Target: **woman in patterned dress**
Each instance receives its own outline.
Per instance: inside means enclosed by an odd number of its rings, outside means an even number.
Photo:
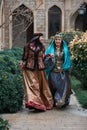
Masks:
[[[43,60],[44,60],[44,55],[45,49],[42,43],[43,41],[43,34],[41,33],[36,33],[31,40],[30,43],[25,45],[24,47],[24,51],[21,62],[20,63],[20,68],[22,71],[24,83],[25,95],[25,104],[26,108],[32,109],[33,107],[36,111],[36,109],[41,110],[43,111],[52,109],[53,105],[53,100],[52,95],[49,88],[47,78],[46,80],[45,68]]]
[[[71,61],[69,52],[67,44],[63,39],[62,41],[62,36],[60,34],[56,34],[54,38],[51,42],[45,53],[45,55],[55,59],[54,61],[54,65],[52,69],[50,71],[49,66],[46,70],[46,74],[48,79],[49,85],[54,101],[54,106],[59,107],[57,108],[61,108],[61,107],[69,105],[70,100],[70,96],[72,93],[71,88],[71,84],[69,76],[69,70],[71,66]]]

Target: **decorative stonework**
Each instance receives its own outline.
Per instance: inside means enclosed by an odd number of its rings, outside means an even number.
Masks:
[[[20,0],[5,0],[5,2],[6,3],[1,4],[1,9],[0,7],[1,11],[0,10],[1,14],[0,17],[1,21],[0,24],[2,24],[4,20],[5,22],[9,21],[9,14],[11,13],[17,8],[23,4],[29,9],[33,12],[34,18],[34,32],[43,32],[45,36],[46,41],[48,38],[48,13],[49,9],[55,5],[59,8],[60,8],[60,9],[62,13],[61,30],[61,31],[68,30],[72,28],[74,29],[75,27],[75,20],[78,14],[77,15],[77,11],[79,7],[83,2],[83,0],[50,0],[52,1],[46,0],[22,0],[24,1]],[[7,27],[6,26],[3,30],[3,28],[0,28],[0,43],[7,48],[11,48],[13,43],[12,42],[12,38],[13,40],[12,35],[12,22],[10,22]],[[10,16],[10,19],[12,19],[12,16]],[[19,41],[19,45],[21,42],[22,41]],[[87,0],[84,1],[87,3]],[[3,19],[2,17],[3,15]],[[4,2],[3,0],[2,1]],[[26,39],[25,40],[26,42]]]

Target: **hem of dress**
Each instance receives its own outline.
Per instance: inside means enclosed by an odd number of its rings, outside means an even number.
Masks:
[[[50,110],[54,107],[52,106],[48,107],[46,107],[46,110]]]
[[[40,110],[46,110],[46,107],[43,105],[41,105],[32,101],[28,101],[30,102],[25,103],[26,108],[32,107]]]

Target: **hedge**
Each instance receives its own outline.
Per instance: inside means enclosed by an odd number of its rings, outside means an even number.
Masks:
[[[22,49],[18,48],[13,48],[15,49],[10,49],[3,51],[0,52],[0,113],[9,113],[9,112],[11,113],[16,112],[21,109],[23,103],[24,91],[22,77],[22,75],[19,68],[19,62],[21,58],[22,53]]]

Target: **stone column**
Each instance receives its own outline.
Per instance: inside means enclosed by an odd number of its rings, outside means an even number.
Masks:
[[[12,46],[12,16],[10,16],[9,19],[9,47],[11,50]]]
[[[48,38],[48,9],[46,12],[46,21],[45,19],[46,23],[45,31],[46,33],[46,41]]]
[[[5,35],[4,24],[5,20],[4,19],[4,6],[3,8],[4,4],[2,0],[0,10],[0,26],[1,24],[0,31],[0,50],[4,48],[4,44],[3,46],[4,42]]]
[[[64,31],[64,10],[62,10],[62,22],[61,27],[61,31]]]
[[[2,31],[1,26],[0,28],[0,50],[1,50],[2,38],[1,39]],[[1,22],[1,8],[0,11],[0,27],[2,23]]]
[[[70,15],[71,5],[71,0],[65,0],[65,29],[66,31],[70,30],[70,16],[69,13]]]
[[[36,12],[37,14],[36,9],[33,13],[34,19],[34,32],[37,32],[36,21]]]
[[[45,11],[42,9],[38,9],[40,10],[37,10],[36,23],[37,27],[36,28],[38,29],[35,29],[39,32],[40,32],[44,33],[45,31]]]

